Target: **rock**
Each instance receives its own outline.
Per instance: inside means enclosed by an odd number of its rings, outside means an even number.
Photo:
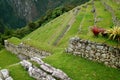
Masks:
[[[43,64],[39,67],[42,69],[47,72],[52,74],[54,72],[55,68],[54,69],[51,65],[44,63],[46,64]]]
[[[41,80],[41,78],[45,78],[47,74],[45,72],[38,68],[34,67],[30,67],[28,71],[30,76],[38,80]]]
[[[46,76],[47,80],[56,80],[56,79],[49,75]]]
[[[88,50],[91,50],[91,47],[87,46],[86,49],[86,50],[90,51]]]
[[[3,75],[0,70],[0,79],[4,79]]]
[[[0,80],[4,80],[1,78],[0,76]]]
[[[100,53],[96,53],[96,57],[99,57],[100,55]]]
[[[22,66],[23,66],[27,69],[29,69],[29,67],[33,66],[31,65],[33,64],[27,61],[28,60],[24,60],[20,62]]]
[[[9,77],[4,80],[13,80],[13,78],[11,77]]]
[[[104,62],[105,65],[108,65],[108,62]]]
[[[71,80],[65,73],[58,69],[54,71],[52,75],[53,76],[58,79],[63,80]]]
[[[101,57],[105,59],[107,57],[106,54],[102,54]]]
[[[1,73],[2,73],[4,78],[8,78],[9,77],[9,73],[7,69],[3,69],[2,71],[1,69]]]
[[[68,53],[73,52],[73,49],[71,48],[67,48],[67,50],[66,50]]]
[[[33,57],[32,59],[31,57],[31,61],[37,62],[38,64],[42,65],[44,63],[41,59],[37,57]]]
[[[102,50],[103,48],[103,46],[97,46],[97,50],[98,49]]]

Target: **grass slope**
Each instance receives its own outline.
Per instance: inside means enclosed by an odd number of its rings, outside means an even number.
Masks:
[[[7,50],[4,49],[0,51],[0,69],[8,69],[10,73],[10,76],[12,76],[14,80],[35,80],[33,78],[29,77],[28,72],[27,74],[27,70],[26,72],[25,69],[19,64],[17,64],[21,61],[17,58],[17,56],[13,54],[12,53],[7,51]]]
[[[34,41],[34,48],[35,47],[37,47],[42,48],[44,45],[44,49],[51,51],[49,47],[53,48],[52,49],[52,55],[44,59],[44,61],[56,67],[57,68],[59,68],[66,72],[73,80],[120,80],[120,71],[116,69],[110,68],[98,63],[87,60],[86,59],[71,55],[65,53],[64,50],[67,46],[69,38],[76,36],[78,36],[83,39],[87,39],[93,41],[104,43],[104,42],[110,45],[117,45],[117,43],[113,41],[107,39],[100,36],[98,38],[94,37],[90,30],[89,26],[93,26],[94,24],[94,16],[92,12],[91,12],[93,4],[90,4],[86,7],[82,7],[80,6],[81,9],[77,16],[76,14],[75,17],[75,22],[70,26],[72,26],[69,30],[63,37],[59,42],[57,46],[53,46],[52,44],[57,37],[58,36],[62,33],[61,32],[65,27],[68,23],[70,19],[73,15],[73,10],[72,10],[69,12],[64,14],[59,17],[36,30],[21,40],[24,41],[22,42],[26,41],[29,43],[27,44],[33,45],[31,42],[32,41]],[[105,29],[109,29],[113,23],[112,22],[112,18],[111,14],[107,11],[104,10],[105,8],[101,3],[100,1],[96,0],[94,4],[96,8],[97,12],[97,17],[102,19],[97,24],[97,26],[104,27]],[[31,40],[30,42],[29,39]],[[99,7],[100,6],[102,7]]]

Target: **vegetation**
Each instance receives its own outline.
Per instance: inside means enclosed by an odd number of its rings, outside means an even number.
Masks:
[[[16,55],[12,54],[12,53],[7,51],[7,50],[4,49],[0,51],[0,68],[6,68],[10,65],[17,63],[20,61],[17,57]]]
[[[111,29],[106,31],[109,36],[110,39],[116,40],[120,41],[120,27],[114,27]]]
[[[8,39],[8,41],[16,45],[20,44],[21,40],[15,37],[11,37],[13,38]]]
[[[87,3],[80,6],[79,6],[73,10],[67,12],[63,12],[65,14],[60,15],[63,11],[59,10],[64,8],[56,8],[56,10],[52,12],[46,13],[50,15],[47,15],[42,18],[42,19],[37,21],[33,23],[34,22],[29,23],[27,27],[20,29],[16,30],[16,33],[14,34],[20,34],[20,36],[16,35],[21,38],[23,39],[20,40],[14,37],[8,40],[15,44],[20,44],[18,43],[22,42],[38,49],[44,50],[48,51],[52,53],[52,55],[45,58],[44,61],[48,63],[57,68],[59,68],[65,72],[66,73],[74,80],[120,80],[119,78],[120,76],[120,71],[117,69],[111,68],[99,63],[90,61],[80,57],[69,54],[68,54],[65,52],[64,51],[67,46],[68,46],[68,42],[71,37],[77,36],[83,39],[85,39],[101,43],[105,43],[109,45],[114,46],[118,45],[118,43],[117,42],[113,40],[109,40],[108,38],[102,36],[97,33],[98,37],[94,37],[92,32],[91,31],[91,26],[95,25],[94,24],[94,14],[90,12],[93,8],[93,4],[90,2]],[[100,26],[102,28],[95,27],[94,26],[93,31],[99,31],[97,32],[103,33],[105,28],[106,30],[110,29],[113,24],[112,21],[112,17],[108,11],[106,11],[104,5],[103,7],[101,3],[99,0],[95,0],[94,2],[95,8],[96,6],[97,18],[102,18],[96,24],[96,26]],[[0,66],[4,66],[1,68],[8,68],[10,71],[11,77],[12,75],[14,79],[19,80],[24,80],[23,77],[26,80],[33,80],[33,79],[29,77],[26,71],[18,64],[11,68],[7,62],[5,66],[1,61],[4,60],[5,59],[1,59],[1,60]],[[53,44],[59,36],[64,29],[65,29],[67,25],[68,25],[72,26],[64,33],[64,35],[59,41],[55,47]],[[73,23],[69,24],[74,17],[75,21]],[[77,8],[78,12],[78,14],[74,14]],[[14,61],[11,61],[10,66],[12,62],[18,63]],[[25,36],[24,38],[21,37]],[[78,9],[79,7],[80,11]],[[56,16],[58,16],[59,14],[59,17]],[[42,21],[43,18],[43,23]],[[96,32],[95,33],[96,36]]]

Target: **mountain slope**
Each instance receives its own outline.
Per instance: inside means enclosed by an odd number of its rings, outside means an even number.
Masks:
[[[69,39],[72,37],[77,36],[83,39],[91,40],[92,41],[104,43],[105,42],[106,44],[116,46],[117,44],[118,43],[111,40],[109,40],[100,36],[97,37],[99,38],[94,37],[91,31],[90,30],[90,26],[96,25],[103,28],[108,29],[109,29],[113,26],[111,25],[115,25],[112,19],[112,17],[113,17],[111,12],[109,12],[101,1],[104,1],[105,3],[105,0],[95,0],[94,3],[91,1],[87,3],[77,7],[70,11],[65,13],[62,15],[53,20],[42,26],[25,37],[20,41],[24,43],[25,43],[35,48],[42,50],[48,51],[52,53],[52,55],[44,59],[44,61],[62,70],[66,73],[73,79],[71,80],[120,80],[120,71],[117,69],[110,68],[98,63],[87,60],[83,58],[79,57],[69,54],[65,53],[64,51],[68,44]],[[106,0],[106,4],[107,2],[109,0]],[[15,41],[16,43],[16,40],[13,40],[13,42]],[[111,2],[114,0],[110,0]],[[95,8],[95,12],[93,12],[94,10]],[[117,3],[113,3],[116,4],[117,6]],[[55,42],[55,46],[54,44]]]
[[[61,6],[65,4],[74,5],[82,4],[90,0],[83,0],[85,1],[81,0],[1,0],[0,3],[0,18],[4,23],[5,24],[10,27],[15,28],[23,27],[24,26],[29,22],[33,21],[39,18],[45,14],[47,10],[50,10],[55,8],[59,6]]]

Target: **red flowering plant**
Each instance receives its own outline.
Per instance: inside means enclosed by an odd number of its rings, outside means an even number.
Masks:
[[[106,30],[102,28],[96,27],[98,26],[93,26],[91,29],[91,30],[95,36],[98,36],[100,32],[103,36],[107,35],[105,33]]]

